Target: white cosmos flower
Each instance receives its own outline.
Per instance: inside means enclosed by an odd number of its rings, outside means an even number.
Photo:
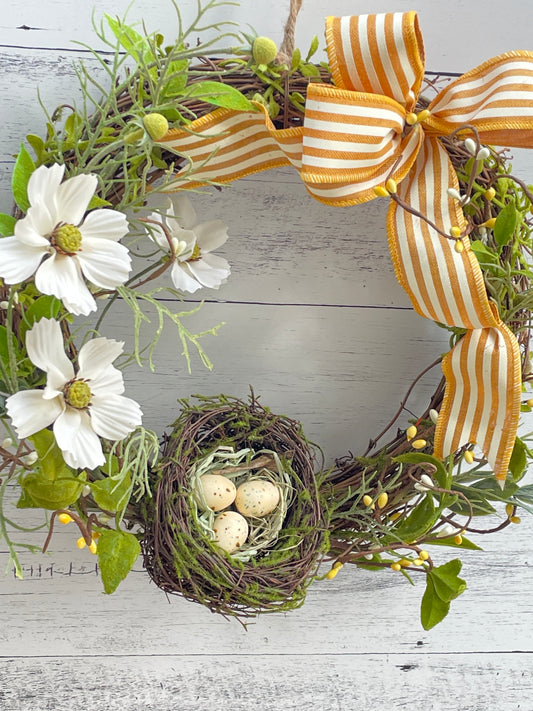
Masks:
[[[127,280],[131,267],[131,261],[127,247],[118,243],[128,230],[126,215],[111,209],[94,209],[83,219],[97,186],[97,178],[94,174],[73,176],[62,183],[65,165],[54,164],[50,167],[41,166],[34,171],[29,180],[27,189],[30,206],[25,217],[16,223],[13,236],[0,239],[0,276],[8,285],[25,281],[35,273],[35,285],[42,293],[57,296],[71,313],[86,315],[96,309],[96,303],[84,280],[104,289],[113,289]]]
[[[135,401],[123,396],[124,386],[122,373],[111,364],[123,350],[123,344],[106,338],[95,338],[84,345],[79,351],[77,373],[64,350],[63,339],[59,323],[53,319],[41,319],[26,333],[26,348],[31,361],[48,375],[45,389],[20,391],[9,397],[6,402],[7,411],[20,438],[27,437],[53,424],[54,436],[67,464],[75,468],[94,468],[104,463],[105,459],[99,437],[115,441],[122,440],[141,423],[142,410]]]
[[[198,223],[195,211],[189,199],[180,192],[170,199],[164,216],[155,213],[151,214],[149,219],[164,223],[170,234],[175,260],[171,268],[171,278],[176,288],[182,291],[193,293],[203,286],[216,289],[225,282],[230,274],[230,266],[225,259],[211,253],[227,241],[227,228],[219,219]],[[162,228],[150,223],[150,237],[164,250],[170,252],[170,246]]]

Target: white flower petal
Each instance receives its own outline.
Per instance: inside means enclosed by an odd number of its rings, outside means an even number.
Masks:
[[[168,253],[169,249],[169,244],[163,231],[159,225],[151,222],[146,224],[147,235],[163,250]],[[152,213],[147,218],[159,223],[163,220],[162,216],[156,213]]]
[[[193,229],[196,223],[196,213],[190,199],[183,193],[175,193],[171,198],[172,207],[169,213],[179,225],[182,229]]]
[[[90,388],[92,393],[98,396],[102,395],[105,396],[109,394],[121,395],[125,391],[123,376],[122,372],[113,366],[111,364],[90,381]]]
[[[43,390],[28,390],[24,391],[20,391],[7,398],[6,403],[7,412],[11,419],[19,437],[21,439],[29,436],[49,426],[61,414],[63,407],[60,399],[47,400],[43,400]]]
[[[128,249],[122,244],[104,238],[89,238],[82,241],[82,248],[74,257],[81,267],[82,272],[89,281],[102,288],[113,288],[127,281],[131,268],[131,260]]]
[[[56,206],[58,218],[64,223],[71,224],[76,226],[80,224],[92,197],[97,187],[98,181],[96,175],[91,174],[87,175],[82,174],[69,178],[58,187],[56,194]]]
[[[46,252],[42,247],[32,247],[22,243],[14,236],[12,237],[5,237],[0,239],[0,277],[8,284],[15,284],[24,281],[36,272]]]
[[[74,369],[64,350],[64,341],[59,322],[54,319],[41,319],[26,333],[26,346],[29,357],[33,364],[47,373],[51,367],[59,374],[63,385],[74,377]]]
[[[91,379],[95,378],[109,366],[123,351],[124,343],[102,337],[91,340],[84,344],[80,350],[78,358],[79,369],[78,374],[79,379]]]
[[[227,279],[230,274],[230,268],[228,262],[224,259],[215,255],[210,254],[206,254],[200,260],[188,262],[187,265],[193,276],[204,286],[211,288],[218,289]]]
[[[114,441],[121,440],[142,423],[142,412],[138,403],[131,399],[118,395],[108,395],[104,396],[94,396],[91,402],[90,411],[92,423],[95,432],[101,436]]]
[[[89,213],[80,227],[80,231],[82,235],[82,240],[89,238],[99,238],[117,241],[121,239],[128,231],[128,223],[126,215],[118,211],[110,209],[96,209]]]
[[[50,250],[50,243],[46,236],[53,231],[55,224],[53,219],[47,210],[43,210],[40,206],[30,207],[25,217],[17,222],[14,229],[14,233],[21,243],[34,247],[40,247],[47,250]]]
[[[71,257],[55,253],[41,264],[35,275],[35,284],[42,293],[53,295],[62,300],[66,308],[75,315],[87,315],[92,311],[96,310],[96,303],[89,291],[82,277],[81,270],[75,257]]]
[[[183,263],[175,262],[172,267],[171,272],[171,278],[175,287],[179,290],[190,293],[194,293],[203,286],[186,270],[187,263]]]
[[[41,166],[34,171],[30,177],[27,188],[28,200],[32,206],[39,204],[49,206],[48,210],[52,210],[55,205],[55,196],[64,175],[65,165],[53,164],[51,167]]]
[[[63,413],[54,423],[53,430],[58,445],[62,451],[67,464],[75,468],[85,468],[93,469],[105,463],[105,458],[99,438],[92,429],[90,416],[85,412],[71,407],[67,407]]]
[[[197,238],[197,242],[203,253],[210,252],[223,245],[228,240],[227,227],[221,220],[213,220],[198,224],[194,229]]]

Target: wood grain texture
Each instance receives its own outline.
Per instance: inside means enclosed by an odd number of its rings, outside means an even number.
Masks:
[[[58,527],[49,554],[21,554],[24,580],[14,578],[7,551],[0,542],[0,569],[8,567],[8,575],[0,579],[0,708],[4,711],[42,711],[64,707],[114,711],[229,709],[236,711],[391,709],[532,710],[533,672],[532,550],[533,516],[495,536],[476,537],[484,552],[465,552],[463,573],[469,588],[453,605],[449,617],[431,632],[422,631],[417,617],[423,585],[413,588],[399,575],[387,570],[380,575],[345,567],[334,581],[314,581],[304,607],[287,615],[265,615],[245,628],[176,597],[169,600],[149,581],[140,561],[114,596],[103,596],[95,558],[75,548],[76,531],[72,526]],[[185,324],[196,330],[226,321],[218,336],[203,343],[215,366],[210,373],[195,360],[189,376],[176,337],[169,333],[156,352],[157,375],[133,368],[126,373],[127,394],[142,401],[146,424],[160,431],[176,416],[176,399],[193,393],[246,395],[250,383],[272,409],[301,419],[309,436],[323,446],[327,462],[349,451],[361,451],[396,409],[412,378],[448,347],[445,331],[416,316],[394,278],[386,246],[384,221],[386,200],[350,209],[328,208],[310,200],[294,171],[285,169],[252,177],[221,191],[193,197],[200,219],[222,218],[229,226],[230,239],[221,252],[232,264],[232,277],[221,290],[201,293],[209,302]],[[78,97],[72,60],[83,57],[98,71],[85,51],[69,40],[95,43],[89,23],[91,10],[122,15],[130,0],[97,0],[75,6],[66,0],[3,1],[0,34],[0,94],[10,99],[0,103],[0,210],[11,210],[10,179],[14,154],[26,133],[43,133],[44,115],[36,99],[37,88],[47,109]],[[469,3],[453,0],[419,4],[429,69],[459,73],[497,53],[514,48],[533,48],[530,36],[533,7],[529,1]],[[322,35],[324,15],[413,9],[411,0],[377,0],[366,8],[349,0],[305,0],[297,30],[297,42],[305,48],[313,34]],[[289,1],[261,4],[248,0],[239,7],[225,8],[224,16],[278,39]],[[148,28],[172,35],[174,10],[162,0],[146,0],[131,7],[131,18],[147,18]],[[123,305],[103,328],[108,336],[127,340],[131,328]],[[439,374],[432,372],[407,405],[414,413],[424,406]],[[7,505],[14,518],[31,526],[43,522],[36,512],[14,510],[14,490]],[[533,158],[524,150],[515,161],[515,171],[532,183]],[[18,535],[18,539],[40,547],[44,533]],[[190,17],[193,0],[181,1],[184,18]],[[454,554],[438,549],[439,562]],[[195,307],[199,301],[190,298],[184,308]]]

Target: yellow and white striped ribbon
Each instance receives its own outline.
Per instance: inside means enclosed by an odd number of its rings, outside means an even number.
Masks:
[[[413,126],[413,115],[424,75],[424,48],[415,12],[326,19],[327,49],[335,85],[309,84],[303,128],[276,130],[263,107],[257,104],[258,113],[218,110],[191,123],[186,130],[172,129],[159,143],[187,158],[192,169],[179,171],[167,189],[176,190],[208,182],[227,183],[250,173],[288,164],[298,170],[310,195],[324,203],[340,206],[359,204],[375,197],[374,189],[393,177],[404,200],[448,234],[452,227],[465,228],[465,218],[457,202],[448,197],[448,187],[458,188],[456,172],[438,138],[468,124],[478,130],[480,141],[501,145],[533,147],[533,52],[511,52],[489,60],[444,88],[430,104],[428,112]],[[397,277],[421,315],[445,324],[467,329],[467,334],[445,359],[443,368],[447,382],[444,403],[436,430],[435,451],[440,456],[446,456],[465,443],[479,443],[499,479],[505,479],[517,428],[520,394],[520,359],[516,340],[493,310],[484,290],[483,275],[466,237],[463,252],[456,252],[453,244],[422,220],[392,204],[388,219],[389,242]]]

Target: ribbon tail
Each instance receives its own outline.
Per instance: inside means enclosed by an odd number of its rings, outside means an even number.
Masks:
[[[498,480],[505,481],[517,431],[521,398],[521,365],[519,348],[513,333],[501,322],[497,327],[470,330],[443,359],[443,370],[446,380],[446,385],[443,404],[438,419],[435,436],[435,455],[442,458],[451,454],[466,444],[478,444],[492,468]]]

